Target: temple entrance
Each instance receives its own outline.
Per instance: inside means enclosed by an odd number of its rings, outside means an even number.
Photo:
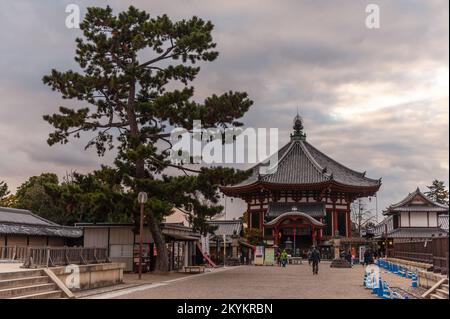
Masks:
[[[280,248],[284,249],[293,256],[306,258],[308,251],[313,244],[311,229],[311,225],[301,225],[301,227],[288,227],[280,229],[280,240],[279,244]]]
[[[323,223],[307,214],[294,210],[293,211],[284,213],[264,224],[264,227],[270,231],[274,239],[274,245],[286,250],[291,256],[306,258],[308,251],[312,245],[316,245],[321,239],[321,231],[325,226]]]

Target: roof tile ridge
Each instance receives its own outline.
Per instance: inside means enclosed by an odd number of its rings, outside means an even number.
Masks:
[[[365,176],[366,172],[367,171],[361,172],[357,171],[352,169],[332,158],[327,155],[318,149],[310,143],[306,142],[308,141],[303,141],[306,143],[312,148],[319,153],[334,163],[353,173],[354,173],[360,177],[371,181],[377,182],[380,180],[370,178]]]
[[[333,178],[333,174],[328,173],[325,171],[325,167],[322,167],[314,158],[305,145],[304,146],[305,141],[297,141],[300,142],[300,146],[307,157],[312,163],[314,167],[320,174],[325,176],[326,179],[331,179]]]
[[[297,141],[290,141],[290,142],[283,147],[283,148],[288,145],[290,146],[288,148],[281,157],[277,161],[273,166],[268,168],[267,171],[271,171],[275,165],[280,166],[292,149]],[[262,176],[261,175],[261,180],[262,180],[271,175],[273,174],[269,173]]]

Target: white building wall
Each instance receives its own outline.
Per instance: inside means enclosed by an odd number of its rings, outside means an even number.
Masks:
[[[401,227],[410,227],[409,220],[408,212],[402,212],[401,215]]]
[[[423,212],[411,212],[410,215],[410,227],[428,227],[427,216],[427,214]]]
[[[440,226],[438,224],[437,213],[435,212],[430,212],[429,215],[429,227],[436,227]]]

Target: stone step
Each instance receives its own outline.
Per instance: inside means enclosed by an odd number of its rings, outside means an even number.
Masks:
[[[53,291],[55,290],[56,286],[54,283],[47,283],[43,284],[39,284],[27,286],[9,288],[0,290],[0,299],[10,298],[19,296],[35,294],[35,293]]]
[[[12,299],[60,299],[62,294],[61,291],[50,291],[46,292],[43,292],[27,295],[11,298]]]
[[[436,289],[435,293],[447,299],[449,298],[449,292],[443,289]]]
[[[30,277],[41,276],[43,275],[43,271],[41,270],[19,270],[21,271],[7,272],[0,272],[0,280],[4,280],[18,278]]]
[[[436,294],[431,294],[430,297],[430,299],[448,299],[443,297],[442,297]]]
[[[0,280],[0,289],[4,289],[9,288],[16,287],[31,286],[35,284],[39,284],[48,283],[50,279],[46,276],[32,276],[34,277],[15,278],[3,280]]]

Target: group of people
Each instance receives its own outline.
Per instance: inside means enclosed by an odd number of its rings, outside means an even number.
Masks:
[[[364,259],[363,266],[366,266],[374,263],[374,260],[378,258],[379,257],[377,251],[375,251],[371,249],[367,249],[364,253]]]
[[[321,261],[321,255],[319,250],[314,246],[308,251],[307,255],[309,264],[310,266],[311,264],[313,275],[318,274],[320,259]],[[286,250],[285,249],[281,250],[278,249],[276,252],[276,258],[278,266],[282,267],[286,267],[288,262],[288,254]]]

